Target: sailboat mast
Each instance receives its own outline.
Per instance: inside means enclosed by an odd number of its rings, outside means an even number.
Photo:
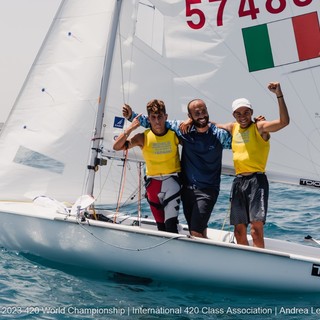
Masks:
[[[101,137],[103,122],[104,114],[104,110],[106,102],[106,98],[111,70],[117,31],[120,15],[122,0],[115,0],[115,7],[110,29],[109,38],[107,43],[104,66],[100,90],[100,93],[98,109],[94,134],[92,141],[92,148],[91,152],[90,163],[87,167],[89,171],[88,176],[87,191],[86,189],[87,194],[93,195],[95,174],[96,165],[100,165],[97,162],[99,151],[100,153],[99,147],[101,143],[102,135]]]

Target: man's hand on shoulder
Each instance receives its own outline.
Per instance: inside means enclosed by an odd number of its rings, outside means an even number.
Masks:
[[[266,120],[265,116],[261,115],[259,115],[259,116],[254,118],[254,122],[265,121]]]
[[[188,118],[188,119],[182,122],[181,123],[179,127],[179,128],[182,133],[183,134],[187,134],[190,130],[193,122],[192,119]]]

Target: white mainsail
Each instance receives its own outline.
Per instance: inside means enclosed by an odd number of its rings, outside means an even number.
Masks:
[[[277,99],[265,88],[269,81],[280,81],[291,116],[291,123],[286,129],[272,136],[270,157],[267,169],[270,178],[278,181],[319,186],[320,182],[320,147],[319,143],[320,113],[320,58],[314,55],[299,62],[290,54],[290,60],[281,60],[281,49],[288,55],[292,47],[285,42],[282,47],[274,40],[278,50],[274,52],[274,66],[250,71],[249,54],[246,50],[244,32],[250,28],[267,26],[270,34],[282,22],[290,22],[292,18],[315,13],[319,27],[320,1],[280,1],[280,6],[273,2],[259,3],[243,1],[218,1],[146,0],[142,1],[123,1],[106,101],[106,111],[102,129],[104,136],[102,153],[110,158],[122,156],[111,151],[115,136],[123,129],[114,123],[121,115],[121,105],[128,102],[137,112],[144,112],[147,101],[153,98],[164,99],[170,119],[183,119],[187,118],[186,107],[189,100],[198,97],[206,101],[211,119],[218,122],[228,122],[233,120],[230,106],[233,99],[246,96],[253,104],[255,115],[264,114],[268,120],[278,117]],[[63,1],[19,96],[1,133],[0,186],[2,199],[20,200],[40,194],[45,194],[62,201],[72,201],[85,192],[91,144],[99,105],[100,85],[102,81],[106,42],[109,37],[112,13],[117,1],[70,1]],[[119,179],[123,162],[109,159],[107,166],[101,168],[96,174],[95,194],[102,203],[116,202],[109,197],[117,196],[119,191]],[[131,195],[135,187],[128,186],[137,180],[137,163],[130,163],[127,172],[128,185],[127,196]],[[224,164],[232,168],[231,152],[225,151]],[[141,158],[139,150],[129,150],[129,158]],[[319,39],[319,29],[313,32],[314,39]]]
[[[145,14],[138,16],[136,28],[126,33],[121,26],[123,43],[116,55],[122,62],[122,83],[125,99],[138,113],[145,112],[146,101],[153,98],[160,98],[165,101],[170,119],[183,119],[187,118],[186,105],[190,100],[199,97],[206,101],[211,119],[220,123],[233,121],[230,107],[233,100],[240,97],[246,97],[252,102],[255,115],[263,114],[268,119],[278,119],[278,108],[275,96],[266,89],[269,81],[280,81],[290,113],[291,123],[286,129],[271,136],[271,149],[267,170],[269,178],[275,181],[316,187],[320,186],[320,35],[319,27],[320,13],[320,1],[286,1],[261,3],[257,1],[199,1],[151,0],[141,2],[139,8]],[[267,29],[272,57],[271,64],[265,64],[260,49],[252,58],[253,46],[265,48],[264,38],[257,32],[260,28]],[[109,93],[110,105],[115,107],[114,114],[121,115],[121,109],[113,99],[115,92],[121,92],[119,82]],[[226,168],[232,167],[231,153],[227,150],[224,155],[224,164]],[[300,19],[306,26],[299,36],[299,26],[294,26],[294,19]],[[303,44],[306,52],[298,53],[301,37],[307,39]],[[251,33],[251,39],[246,35]]]

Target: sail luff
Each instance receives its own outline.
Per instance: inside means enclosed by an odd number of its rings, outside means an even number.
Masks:
[[[114,50],[121,9],[122,0],[116,0],[115,5],[114,13],[111,26],[108,43],[106,50],[104,69],[102,77],[97,117],[92,144],[90,163],[88,166],[89,171],[88,176],[87,194],[93,195],[95,174],[95,168],[97,164],[98,155],[101,151],[99,146],[101,145],[101,136],[103,124],[104,110],[106,103],[106,97],[108,89],[108,85],[110,77],[112,61],[113,61]]]

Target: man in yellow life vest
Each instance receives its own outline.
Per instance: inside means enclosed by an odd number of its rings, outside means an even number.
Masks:
[[[268,84],[268,89],[276,95],[278,101],[279,111],[279,119],[268,121],[263,120],[254,122],[252,119],[253,111],[251,103],[245,98],[236,99],[232,105],[233,115],[236,121],[218,126],[227,130],[232,134],[232,148],[234,165],[236,176],[232,184],[230,222],[235,228],[234,232],[238,244],[248,245],[247,232],[247,227],[250,223],[251,230],[250,230],[254,246],[264,248],[264,234],[263,229],[266,219],[268,203],[269,187],[268,180],[265,174],[270,145],[269,141],[270,137],[269,133],[278,131],[289,124],[289,116],[281,88],[279,82],[272,82]]]
[[[180,190],[181,188],[178,174],[181,170],[178,145],[180,141],[174,131],[167,129],[165,123],[168,116],[163,101],[154,99],[147,103],[147,113],[151,128],[146,130],[142,133],[138,133],[129,139],[131,133],[140,126],[139,115],[135,117],[129,127],[123,133],[119,135],[113,146],[113,150],[123,150],[139,146],[142,150],[143,156],[146,162],[146,196],[157,225],[158,230],[176,233],[178,233],[177,227],[180,202]]]

